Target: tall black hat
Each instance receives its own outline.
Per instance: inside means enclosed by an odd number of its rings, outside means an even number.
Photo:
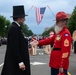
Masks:
[[[25,14],[24,7],[23,5],[19,6],[13,6],[13,16],[10,17],[22,17],[29,16]]]

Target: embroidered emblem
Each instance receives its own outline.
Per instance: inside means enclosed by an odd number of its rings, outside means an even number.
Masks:
[[[66,38],[64,41],[64,46],[67,46],[65,47],[69,46],[69,42]]]
[[[61,39],[60,35],[57,35],[56,40],[60,40]]]
[[[65,34],[65,36],[70,36],[67,34]]]
[[[62,58],[67,58],[68,56],[68,52],[64,53],[63,52]]]

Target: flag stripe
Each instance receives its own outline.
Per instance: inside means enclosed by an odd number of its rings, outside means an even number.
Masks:
[[[36,8],[35,6],[36,16],[36,20],[38,24],[42,21],[43,16],[44,16],[45,8]],[[44,11],[42,11],[43,9]]]

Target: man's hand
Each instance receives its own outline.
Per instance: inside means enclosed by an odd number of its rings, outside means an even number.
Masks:
[[[38,45],[38,41],[37,40],[33,40],[35,41],[30,42],[31,46],[35,46]]]
[[[18,67],[23,71],[27,68],[26,67],[23,63],[21,66]]]
[[[63,73],[64,72],[62,67],[59,68],[59,73]]]

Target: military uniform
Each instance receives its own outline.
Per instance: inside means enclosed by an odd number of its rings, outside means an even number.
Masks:
[[[49,65],[51,68],[51,75],[58,75],[59,73],[63,74],[61,73],[65,73],[65,75],[67,75],[67,72],[69,64],[69,59],[71,46],[72,40],[71,35],[69,31],[66,26],[67,25],[68,17],[67,19],[67,14],[65,12],[61,11],[62,12],[58,12],[56,15],[56,19],[55,30],[56,34],[50,38],[44,39],[45,40],[35,41],[30,44],[35,45],[33,44],[41,46],[44,45],[53,44],[52,50],[50,54],[50,60]]]
[[[72,40],[71,35],[67,28],[65,27],[61,30],[63,31],[61,31],[53,36],[53,37],[43,40],[39,41],[39,44],[38,45],[40,46],[54,43],[53,48],[51,52],[50,59],[49,66],[56,69],[59,69],[59,67],[63,67],[64,70],[67,70],[69,65],[69,59],[71,46],[71,42]]]

